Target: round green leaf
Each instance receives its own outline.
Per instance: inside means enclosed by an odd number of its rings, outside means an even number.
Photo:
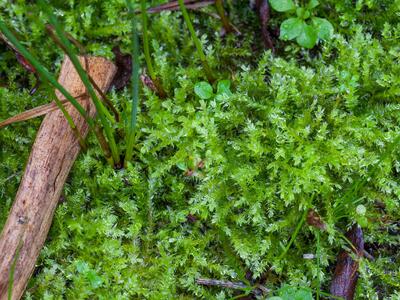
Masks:
[[[310,1],[307,6],[309,9],[312,9],[319,5],[319,1],[317,0],[310,0]]]
[[[314,27],[311,26],[305,23],[303,23],[302,29],[296,40],[300,46],[310,49],[314,47],[317,41],[318,36],[317,32]]]
[[[328,20],[321,18],[314,17],[313,19],[312,17],[312,22],[318,33],[318,38],[324,40],[328,40],[332,37],[334,30],[334,29],[332,25]]]
[[[296,300],[313,300],[312,294],[311,291],[302,289],[301,289],[297,291],[294,298]]]
[[[297,287],[286,285],[279,290],[279,296],[284,300],[313,300],[312,294],[310,290],[306,288]]]
[[[294,10],[296,7],[293,1],[291,0],[270,0],[270,3],[273,9],[279,12],[284,12],[292,10]]]
[[[285,40],[291,40],[297,37],[301,32],[303,25],[303,23],[301,19],[297,18],[289,18],[282,23],[280,27],[280,39]]]
[[[198,96],[202,99],[208,99],[212,97],[213,95],[213,90],[212,86],[208,83],[203,81],[204,82],[199,82],[195,84],[194,91],[197,96]]]
[[[230,90],[231,83],[230,80],[222,80],[218,82],[217,87],[217,94],[221,95],[223,94],[232,95],[232,93]]]

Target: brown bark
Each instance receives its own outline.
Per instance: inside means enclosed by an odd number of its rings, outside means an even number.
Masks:
[[[354,296],[358,279],[358,271],[359,263],[352,258],[349,253],[343,250],[340,253],[338,257],[334,275],[331,285],[330,291],[332,295],[337,297],[341,297],[346,300],[350,300],[354,299]],[[364,242],[362,229],[358,225],[354,225],[351,229],[346,235],[349,240],[352,244],[354,248],[352,249],[357,258],[361,258],[363,256],[364,248]]]
[[[65,181],[80,150],[79,143],[60,110],[49,112],[45,117],[39,130],[28,161],[19,189],[0,238],[0,300],[8,299],[8,290],[11,264],[16,260],[15,270],[13,278],[12,299],[20,299],[26,287],[28,281],[34,269],[36,260],[46,239],[58,201],[60,197]],[[89,73],[103,92],[107,90],[115,73],[115,66],[105,58],[90,57],[88,67]],[[59,81],[73,96],[81,95],[86,92],[85,88],[69,59],[65,59],[61,69]],[[88,125],[74,108],[69,103],[66,107],[82,136],[86,136],[88,132]],[[90,116],[94,116],[95,110],[93,103],[86,96],[78,100],[86,110]],[[63,101],[62,96],[57,91],[57,97]],[[81,58],[82,66],[85,59]]]
[[[270,11],[269,4],[268,0],[257,0],[256,3],[256,7],[258,11],[261,24],[261,29],[262,39],[266,48],[272,50],[272,52],[275,52],[274,44],[268,29],[268,24],[270,20]]]

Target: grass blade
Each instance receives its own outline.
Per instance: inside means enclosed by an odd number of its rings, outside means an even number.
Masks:
[[[146,2],[145,0],[141,0],[141,9],[143,37],[143,46],[144,54],[149,74],[157,90],[158,95],[162,98],[164,98],[167,96],[165,91],[160,81],[157,77],[154,70],[152,63],[149,47],[149,39],[148,34],[147,17]]]
[[[215,79],[209,66],[201,43],[196,34],[188,13],[184,3],[183,0],[178,0],[180,8],[187,26],[191,35],[193,41],[196,47],[198,54],[203,65],[203,69],[207,78],[210,83],[214,83]]]
[[[227,34],[228,33],[233,31],[233,28],[230,23],[228,18],[225,13],[225,11],[223,5],[223,1],[221,0],[216,0],[215,3],[216,9],[221,19],[224,28]]]
[[[48,15],[50,24],[55,27],[56,34],[62,44],[65,48],[69,57],[87,90],[95,106],[101,123],[104,129],[105,134],[107,138],[109,147],[115,164],[119,166],[120,160],[119,153],[117,145],[115,141],[114,134],[112,128],[109,123],[107,119],[107,114],[106,109],[103,104],[98,98],[92,85],[89,79],[87,74],[80,63],[78,58],[71,44],[68,39],[65,35],[62,29],[60,24],[55,16],[48,6],[44,4],[43,0],[38,1],[42,6],[47,14]]]
[[[295,229],[288,244],[287,245],[284,249],[284,250],[279,257],[278,260],[280,260],[284,257],[291,246],[296,238],[306,219],[307,214],[307,210],[305,210]]]
[[[39,62],[39,61],[35,59],[17,39],[11,32],[3,22],[4,21],[0,20],[0,30],[7,38],[13,45],[36,70],[40,76],[58,90],[73,105],[89,124],[93,126],[93,122],[87,115],[86,111],[72,95],[60,84],[58,82]],[[55,96],[55,102],[59,108],[60,108],[72,129],[77,136],[80,142],[84,140],[83,139],[79,132],[76,129],[76,127],[71,117],[68,112],[64,108],[60,100]]]
[[[105,104],[113,113],[116,121],[119,122],[120,118],[119,113],[112,103],[95,82],[89,73],[88,76],[89,80],[97,92],[100,94],[101,98],[100,98]],[[82,45],[68,33],[65,33],[66,36],[71,43],[79,50],[79,54],[83,56],[85,61],[85,69],[88,70],[89,66],[88,67],[87,55],[86,51],[83,45]],[[45,28],[54,42],[63,50],[65,54],[67,54],[67,50],[56,35],[55,33],[55,29],[51,24],[46,24]],[[109,117],[110,120],[113,124],[115,120]]]
[[[131,81],[132,87],[132,106],[130,128],[129,126],[128,135],[127,146],[124,164],[126,166],[128,162],[132,159],[133,151],[133,146],[135,138],[135,129],[137,121],[137,115],[139,96],[139,45],[137,28],[136,23],[136,18],[134,13],[133,6],[131,0],[126,0],[131,20],[132,36],[132,55],[133,65]]]

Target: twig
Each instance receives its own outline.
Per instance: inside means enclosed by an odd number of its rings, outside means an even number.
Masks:
[[[234,289],[240,289],[240,290],[248,288],[246,287],[248,286],[241,282],[233,282],[220,280],[208,279],[200,278],[196,280],[196,282],[197,284],[209,286],[217,286]]]
[[[147,9],[148,13],[158,13],[164,11],[176,11],[180,9],[178,1],[172,1],[167,3],[154,7]],[[184,3],[187,9],[189,9],[193,10],[197,9],[211,5],[215,3],[215,0],[205,0],[201,1],[191,0],[185,0]]]
[[[269,4],[268,0],[257,0],[256,3],[256,7],[259,14],[259,16],[261,23],[261,32],[264,44],[266,48],[270,49],[274,52],[275,51],[274,44],[272,40],[271,36],[268,30],[268,25],[270,18],[270,13]]]
[[[25,121],[41,116],[58,109],[57,103],[53,102],[52,103],[36,107],[32,109],[23,112],[19,114],[0,122],[0,129],[6,126],[10,125],[14,123]],[[88,96],[86,95],[88,94],[84,93],[74,98],[78,99],[81,98]],[[69,101],[65,99],[66,100],[61,100],[62,105],[68,105]]]
[[[233,289],[240,290],[248,289],[250,288],[252,289],[251,293],[258,295],[264,294],[268,294],[270,291],[269,289],[259,284],[258,284],[254,287],[250,287],[245,284],[241,282],[234,282],[221,280],[198,278],[197,280],[196,278],[196,283],[200,285],[211,286],[216,286]]]
[[[368,252],[365,250],[363,250],[363,256],[368,259],[368,260],[373,261],[375,260],[374,256],[373,256]]]
[[[221,19],[224,29],[226,33],[229,33],[233,31],[233,28],[228,18],[225,13],[225,11],[223,5],[223,1],[221,0],[216,0],[215,3],[216,9]]]

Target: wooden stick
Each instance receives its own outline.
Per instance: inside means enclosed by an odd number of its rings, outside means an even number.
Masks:
[[[0,122],[0,129],[6,126],[16,123],[29,120],[46,114],[53,111],[58,110],[58,108],[55,102],[51,102],[51,103],[39,106],[29,110],[23,112],[19,114]],[[64,106],[66,105],[70,105],[70,102],[67,100],[62,100],[61,102]],[[79,96],[75,97],[76,99],[81,98],[84,96],[87,97],[86,93]]]
[[[200,285],[211,286],[216,286],[233,289],[242,290],[249,288],[249,286],[248,286],[242,282],[233,282],[221,280],[198,278],[197,280],[196,278],[196,283]],[[252,287],[252,291],[251,292],[256,295],[268,294],[270,291],[269,289],[259,284],[258,284],[254,287]]]
[[[8,289],[12,287],[12,300],[21,299],[29,279],[34,269],[36,260],[45,241],[51,224],[54,213],[66,179],[75,160],[80,150],[80,147],[75,135],[69,126],[61,111],[57,110],[49,113],[45,117],[39,130],[28,161],[19,189],[0,238],[0,300],[8,299]],[[103,92],[107,90],[116,71],[116,67],[108,60],[98,57],[89,57],[88,72]],[[66,58],[62,66],[59,81],[72,95],[80,95],[86,92],[85,87],[81,81],[70,60]],[[83,137],[88,134],[88,125],[74,107],[70,105],[66,107]],[[78,100],[92,118],[95,114],[95,109],[93,104],[87,96]],[[10,270],[15,260],[16,262],[12,280],[10,280]],[[57,97],[62,100],[62,96],[57,92]],[[85,59],[80,58],[82,65]]]

